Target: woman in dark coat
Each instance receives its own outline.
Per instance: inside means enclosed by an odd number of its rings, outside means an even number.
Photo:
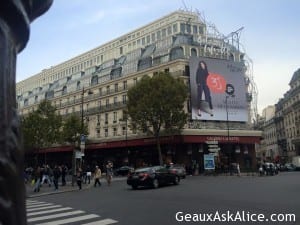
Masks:
[[[208,102],[210,110],[214,109],[213,108],[211,98],[210,90],[207,84],[207,78],[209,74],[208,71],[206,63],[203,61],[199,61],[198,68],[196,72],[196,76],[197,92],[198,113],[198,116],[201,116],[201,110],[200,106],[202,99],[202,95],[204,91],[205,98],[205,101]],[[213,116],[213,113],[211,113],[211,116]]]

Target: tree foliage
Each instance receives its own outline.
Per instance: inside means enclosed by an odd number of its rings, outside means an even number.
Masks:
[[[88,135],[88,128],[86,124],[82,124],[82,122],[80,118],[75,114],[71,114],[65,119],[63,123],[62,136],[62,140],[66,142],[68,142],[72,144],[75,144],[80,141],[80,138],[81,134]]]
[[[23,134],[25,148],[31,150],[44,148],[49,147],[54,143],[58,143],[60,140],[60,131],[62,123],[62,119],[60,115],[56,114],[56,107],[52,106],[50,102],[44,99],[39,105],[36,111],[31,112],[21,119],[21,126]]]
[[[169,73],[160,73],[151,77],[145,76],[132,88],[128,92],[127,112],[131,119],[133,127],[154,136],[156,138],[159,157],[160,164],[162,164],[162,159],[159,140],[161,135],[166,134],[172,134],[179,133],[182,129],[185,123],[186,123],[187,115],[184,111],[184,103],[188,94],[186,85],[184,84],[182,80],[173,78]]]

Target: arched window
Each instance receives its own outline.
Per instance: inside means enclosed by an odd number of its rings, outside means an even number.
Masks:
[[[174,59],[184,58],[184,54],[183,49],[182,47],[176,47],[172,49],[171,48],[170,55],[170,60],[176,60]]]
[[[25,99],[24,102],[24,106],[28,106],[28,99]]]
[[[98,75],[94,75],[93,77],[92,75],[91,82],[92,87],[93,85],[97,85],[98,83]]]
[[[197,52],[195,48],[192,48],[191,51],[191,57],[197,57]]]
[[[64,86],[62,90],[62,95],[63,95],[67,94],[67,86]]]
[[[152,57],[145,57],[147,58],[140,59],[138,62],[138,71],[146,69],[151,67],[152,65]]]
[[[79,80],[77,83],[76,90],[80,90],[81,84],[81,82]]]

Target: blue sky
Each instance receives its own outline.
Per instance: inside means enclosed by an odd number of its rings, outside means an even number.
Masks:
[[[23,80],[45,69],[60,63],[103,44],[111,40],[153,21],[174,11],[180,9],[198,10],[204,16],[206,20],[214,24],[220,32],[226,35],[242,27],[241,42],[246,53],[253,61],[253,73],[258,92],[258,105],[259,113],[266,106],[275,104],[289,88],[289,83],[293,74],[300,66],[300,0],[274,0],[270,1],[254,0],[249,1],[231,0],[130,0],[123,1],[119,0],[55,0],[49,11],[31,24],[31,30],[30,39],[25,49],[18,55],[17,66],[17,81]]]

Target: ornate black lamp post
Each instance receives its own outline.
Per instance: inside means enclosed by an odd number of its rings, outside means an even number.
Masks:
[[[226,115],[227,134],[227,142],[229,150],[229,156],[228,161],[230,173],[230,175],[232,175],[231,160],[232,153],[232,149],[231,149],[229,144],[230,139],[229,130],[229,120],[228,103],[228,98],[230,97],[234,97],[234,94],[235,90],[233,85],[231,84],[227,84],[226,86],[225,95],[226,93],[225,99]]]
[[[0,5],[0,93],[0,181],[0,224],[7,225],[27,225],[25,205],[25,188],[24,181],[22,177],[23,169],[23,154],[20,137],[19,127],[19,123],[16,106],[16,83],[15,79],[16,63],[16,57],[19,52],[24,49],[29,38],[30,28],[30,22],[48,10],[52,3],[52,0],[1,0]]]

